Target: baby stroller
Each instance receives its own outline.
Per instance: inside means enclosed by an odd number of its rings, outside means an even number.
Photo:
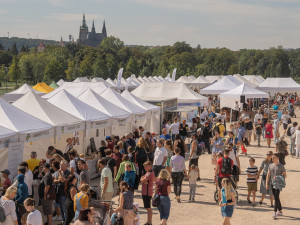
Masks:
[[[296,118],[296,115],[294,110],[294,106],[292,105],[290,105],[289,110],[289,116],[292,117]]]
[[[112,202],[110,201],[105,201],[95,200],[91,199],[89,203],[89,207],[93,207],[94,209],[94,214],[93,218],[94,220],[94,224],[99,225],[109,225],[110,221],[110,217],[112,210]]]

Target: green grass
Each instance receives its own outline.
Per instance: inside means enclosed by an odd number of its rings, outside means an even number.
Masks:
[[[15,82],[7,82],[7,89],[6,86],[6,82],[1,82],[2,86],[0,88],[0,95],[2,98],[4,94],[8,92],[10,92],[14,90],[15,90]],[[22,85],[24,84],[22,83],[18,83],[19,88]]]

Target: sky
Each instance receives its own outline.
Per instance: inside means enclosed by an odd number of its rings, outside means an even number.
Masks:
[[[244,48],[263,49],[280,46],[287,48],[300,48],[300,0],[0,0],[0,36],[11,37],[37,38],[57,40],[62,36],[63,40],[68,40],[69,34],[73,35],[75,40],[78,38],[83,11],[86,16],[87,24],[91,29],[93,18],[95,22],[96,32],[101,32],[104,18],[108,35],[117,37],[129,45],[148,45],[152,46],[163,45],[171,45],[178,41],[185,41],[195,48],[199,43],[202,48],[226,47],[235,50]]]

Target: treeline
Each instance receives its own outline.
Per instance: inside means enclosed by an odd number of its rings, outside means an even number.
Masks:
[[[205,75],[248,74],[254,74],[261,75],[265,77],[294,77],[300,75],[300,49],[292,49],[286,50],[281,47],[266,49],[267,50],[242,49],[238,51],[233,51],[226,48],[202,49],[200,45],[195,48],[184,42],[177,42],[172,46],[150,47],[140,46],[130,47],[125,45],[120,39],[113,37],[108,37],[96,48],[80,45],[73,43],[68,43],[63,47],[56,45],[48,45],[43,51],[38,52],[36,48],[25,48],[19,52],[13,45],[9,51],[5,50],[0,50],[0,81],[5,81],[8,77],[11,81],[18,82],[25,82],[30,84],[34,84],[42,81],[47,83],[61,79],[68,80],[72,80],[78,77],[98,77],[115,79],[119,68],[123,67],[124,71],[123,76],[126,78],[133,74],[140,76],[160,75],[165,76],[177,67],[177,78],[183,75]]]

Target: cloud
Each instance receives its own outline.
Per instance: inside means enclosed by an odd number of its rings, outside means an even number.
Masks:
[[[50,14],[49,16],[57,20],[67,22],[71,22],[82,21],[82,14],[69,14],[63,13],[59,14],[55,13],[57,14]],[[104,19],[104,16],[103,16],[96,14],[86,14],[86,19],[88,23],[92,23],[91,22],[94,18],[95,20]]]
[[[7,14],[8,12],[6,10],[0,9],[0,15]]]

